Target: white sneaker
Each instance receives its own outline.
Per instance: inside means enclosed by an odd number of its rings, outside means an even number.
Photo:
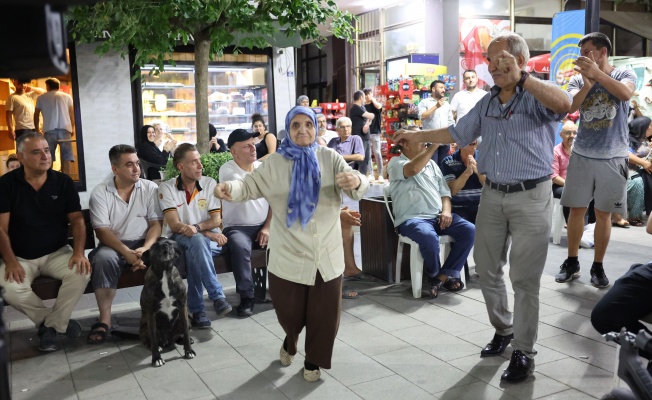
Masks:
[[[383,183],[384,183],[384,178],[381,174],[378,179],[378,182]]]

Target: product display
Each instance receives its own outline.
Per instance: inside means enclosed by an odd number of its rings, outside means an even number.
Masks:
[[[227,67],[209,66],[208,71],[208,100],[209,122],[215,126],[219,137],[226,140],[230,132],[238,128],[251,129],[251,114],[260,113],[268,124],[268,103],[266,81],[267,67]],[[194,70],[194,66],[169,66],[157,76],[147,74],[152,66],[146,66],[142,71],[142,86],[143,124],[149,124],[157,120],[168,126],[178,143],[186,142],[196,143],[196,120]]]

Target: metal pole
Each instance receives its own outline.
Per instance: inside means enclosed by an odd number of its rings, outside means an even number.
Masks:
[[[600,24],[600,0],[586,0],[585,28],[585,34],[593,32],[599,32]]]
[[[384,38],[385,16],[385,9],[381,8],[379,18],[379,31],[378,29],[379,34],[380,50],[379,56],[380,82],[381,85],[385,83],[386,79],[385,63],[384,50]]]
[[[515,26],[515,0],[510,0],[509,3],[510,24],[510,25],[512,32],[515,32],[516,31]]]

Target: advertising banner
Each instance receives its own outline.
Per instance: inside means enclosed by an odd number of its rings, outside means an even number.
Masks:
[[[570,78],[574,73],[574,66],[573,62],[580,54],[580,49],[578,45],[579,40],[584,36],[585,16],[585,10],[576,10],[556,13],[553,18],[552,29],[552,45],[550,59],[550,80],[554,82],[566,91]]]

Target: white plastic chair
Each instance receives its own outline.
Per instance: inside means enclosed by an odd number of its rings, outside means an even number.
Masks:
[[[410,245],[410,264],[412,291],[414,298],[420,298],[422,294],[423,270],[423,258],[420,251],[419,245],[415,242],[407,237],[402,235],[397,232],[398,238],[398,245],[396,258],[395,275],[395,283],[400,285],[401,279],[401,268],[403,253],[403,248],[404,244]],[[443,235],[440,238],[440,261],[442,265],[450,252],[450,244],[455,242],[451,236]],[[386,207],[393,224],[394,218],[392,211],[389,205],[390,192],[390,188],[389,184],[385,184],[383,188],[383,195]],[[460,278],[465,285],[465,271],[461,271]]]
[[[561,240],[562,232],[565,222],[563,212],[563,208],[560,203],[560,199],[554,198],[553,201],[552,224],[551,223],[552,243],[559,245]]]

